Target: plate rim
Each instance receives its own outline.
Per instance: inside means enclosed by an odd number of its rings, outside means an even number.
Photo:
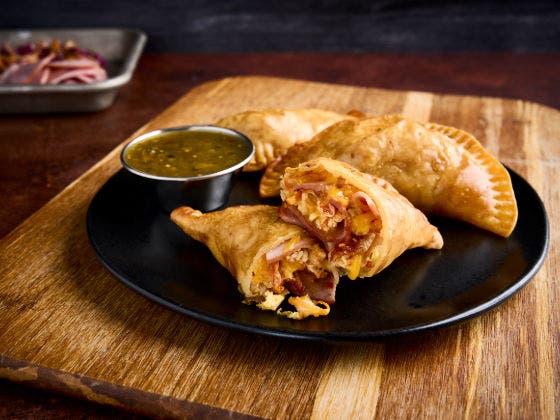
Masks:
[[[103,258],[100,251],[92,238],[90,218],[92,205],[104,186],[125,169],[123,167],[114,173],[98,190],[88,205],[86,216],[86,229],[89,242],[97,258],[109,272],[125,285],[141,295],[169,309],[201,322],[227,329],[265,336],[302,341],[316,341],[337,343],[346,342],[366,342],[389,337],[394,337],[447,327],[466,321],[491,310],[517,293],[536,275],[543,265],[548,253],[550,238],[550,232],[549,219],[543,202],[538,193],[528,181],[509,167],[504,165],[510,174],[515,176],[531,190],[536,199],[536,204],[543,215],[544,227],[544,238],[538,259],[528,271],[513,284],[498,294],[480,304],[449,317],[436,321],[409,327],[404,327],[366,332],[338,332],[334,333],[326,331],[301,331],[289,329],[254,325],[233,320],[220,316],[210,315],[169,301],[137,285],[108,264]]]

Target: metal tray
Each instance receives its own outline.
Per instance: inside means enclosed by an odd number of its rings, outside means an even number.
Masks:
[[[49,29],[0,31],[0,43],[8,42],[13,48],[29,42],[57,39],[64,41],[71,39],[84,49],[91,49],[103,56],[107,62],[108,80],[97,83],[78,85],[0,85],[0,114],[31,113],[79,112],[98,111],[107,108],[113,103],[119,88],[129,82],[145,44],[147,38],[144,32],[138,30],[111,28],[102,29]]]

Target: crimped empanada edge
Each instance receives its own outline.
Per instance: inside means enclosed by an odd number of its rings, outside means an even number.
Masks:
[[[490,180],[493,185],[495,204],[492,209],[495,213],[495,223],[493,223],[491,230],[500,236],[507,237],[511,234],[517,222],[518,214],[517,204],[510,176],[507,170],[499,161],[499,160],[486,150],[478,140],[470,133],[455,127],[429,122],[422,125],[429,130],[437,132],[444,135],[452,141],[459,145],[480,165],[486,169],[491,176]]]

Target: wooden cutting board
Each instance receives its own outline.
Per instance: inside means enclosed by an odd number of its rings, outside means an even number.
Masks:
[[[532,417],[551,418],[560,413],[560,310],[560,299],[557,215],[560,148],[560,112],[540,105],[512,100],[393,91],[262,77],[226,78],[199,86],[133,135],[166,126],[212,122],[223,116],[251,108],[282,107],[292,108],[317,107],[342,112],[357,109],[371,115],[397,113],[422,121],[433,121],[469,130],[498,158],[526,178],[539,193],[549,211],[552,235],[549,255],[538,275],[522,291],[491,312],[462,324],[445,329],[369,343],[335,346],[262,337],[226,330],[189,319],[142,297],[114,278],[95,257],[86,237],[85,214],[94,193],[120,168],[118,147],[0,242],[0,377],[146,413],[175,417],[254,416],[270,418],[439,417]]]

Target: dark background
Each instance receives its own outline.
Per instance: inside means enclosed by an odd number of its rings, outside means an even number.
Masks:
[[[85,1],[57,0],[5,0],[0,2],[0,25],[1,29],[71,27],[126,27],[143,29],[149,36],[146,52],[195,52],[328,51],[390,51],[407,52],[494,51],[539,52],[560,50],[560,2],[548,0],[522,1],[363,1],[359,0],[341,1],[215,0],[211,1],[197,0],[107,0]]]

